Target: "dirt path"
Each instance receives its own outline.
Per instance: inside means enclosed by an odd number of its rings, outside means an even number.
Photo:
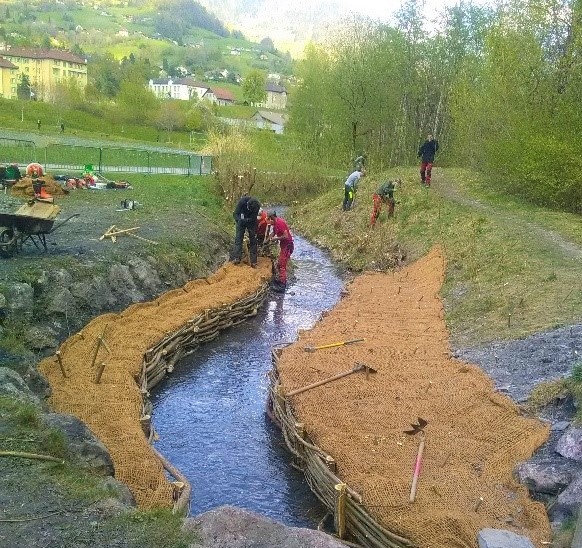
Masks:
[[[512,231],[518,230],[523,233],[535,238],[553,251],[559,248],[565,257],[573,259],[582,259],[582,246],[566,239],[558,233],[515,214],[494,208],[493,206],[463,194],[451,184],[447,178],[440,175],[434,179],[436,183],[430,189],[444,198],[474,209],[494,218],[499,223],[506,226]]]

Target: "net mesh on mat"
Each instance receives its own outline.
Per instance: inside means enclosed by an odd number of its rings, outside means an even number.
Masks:
[[[160,461],[152,452],[139,422],[143,412],[143,396],[137,383],[141,377],[144,353],[167,335],[173,333],[194,317],[208,310],[230,305],[252,294],[271,276],[271,262],[267,259],[260,259],[258,270],[242,266],[226,265],[208,279],[191,281],[182,288],[167,292],[152,302],[135,304],[118,314],[105,314],[94,319],[79,332],[66,340],[60,348],[60,355],[68,378],[63,378],[56,356],[49,357],[40,363],[39,369],[49,380],[52,390],[49,404],[54,411],[74,415],[86,423],[95,435],[105,444],[113,459],[116,478],[128,485],[141,509],[172,505],[171,488]],[[100,346],[92,368],[97,340],[101,335],[106,344]],[[100,384],[95,383],[98,367],[105,362]]]
[[[277,368],[285,393],[351,369],[358,363],[365,363],[378,371],[367,378],[361,371],[289,398],[297,416],[312,440],[335,459],[340,479],[363,496],[363,506],[385,527],[427,548],[476,547],[478,530],[487,527],[507,529],[528,536],[539,547],[550,538],[549,523],[543,505],[528,498],[527,490],[513,479],[512,472],[517,463],[527,459],[548,437],[548,427],[537,420],[524,417],[510,399],[496,392],[492,382],[478,367],[452,358],[439,293],[444,278],[445,262],[441,249],[435,248],[425,257],[403,270],[393,273],[367,273],[357,278],[349,287],[348,295],[310,331],[302,332],[298,341],[282,351]],[[409,502],[414,465],[421,436],[404,434],[420,417],[428,421],[425,431],[425,448],[415,502]],[[365,338],[364,342],[306,353],[304,348],[355,338]]]

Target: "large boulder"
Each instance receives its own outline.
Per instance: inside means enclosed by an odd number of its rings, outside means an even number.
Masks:
[[[75,298],[78,304],[86,309],[98,312],[114,307],[117,301],[104,278],[100,276],[96,276],[90,280],[73,283],[70,289],[71,293]]]
[[[161,289],[163,285],[155,268],[148,262],[138,257],[133,257],[128,262],[130,269],[138,283],[147,291],[151,294],[154,294]]]
[[[30,326],[24,330],[24,339],[28,347],[37,351],[46,349],[57,348],[58,346],[57,334],[53,329],[48,326]]]
[[[510,531],[498,529],[486,528],[480,531],[478,535],[478,547],[481,548],[536,548],[535,547],[531,540],[526,537],[518,535]]]
[[[561,455],[567,458],[582,462],[582,427],[570,427],[562,436],[558,441],[556,448],[556,451]]]
[[[195,533],[200,540],[200,544],[192,545],[201,548],[345,548],[345,545],[320,531],[286,526],[267,517],[242,509],[230,506],[223,506],[185,520],[184,529]]]
[[[53,413],[49,413],[42,416],[43,423],[47,426],[63,433],[67,443],[67,449],[77,465],[97,475],[110,476],[114,476],[114,469],[113,462],[106,448],[101,441],[97,439],[85,424],[77,418],[71,415]]]
[[[120,301],[134,303],[140,302],[144,300],[144,296],[137,287],[132,274],[128,266],[117,263],[115,263],[109,268],[108,279],[108,283],[114,295],[117,296]]]
[[[40,399],[33,393],[19,374],[12,369],[5,367],[0,367],[0,396],[8,396],[27,403],[32,403],[37,406],[41,404]]]
[[[556,495],[563,491],[572,480],[573,476],[572,470],[567,466],[561,466],[554,462],[542,463],[526,462],[519,465],[516,471],[519,481],[527,486],[532,494]]]
[[[20,317],[22,316],[31,317],[33,313],[34,301],[34,290],[31,284],[19,282],[11,282],[5,286],[3,293],[5,298],[5,308],[9,317]]]
[[[550,518],[554,521],[561,522],[568,519],[574,518],[578,515],[578,511],[582,508],[582,475],[579,475],[557,498],[554,505],[550,508],[549,512]]]

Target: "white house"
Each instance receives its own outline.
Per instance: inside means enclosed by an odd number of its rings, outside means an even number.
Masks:
[[[268,82],[265,89],[266,93],[266,101],[258,105],[259,106],[268,109],[285,110],[287,102],[287,92],[285,88],[277,84],[272,83]]]
[[[159,98],[169,98],[183,100],[189,100],[196,96],[199,99],[207,99],[214,101],[212,92],[209,87],[204,84],[195,81],[189,78],[179,78],[175,79],[167,78],[165,79],[151,79],[148,85],[149,89]]]
[[[287,120],[286,116],[278,113],[263,110],[259,110],[250,118],[255,124],[257,128],[268,129],[278,134],[282,134]]]

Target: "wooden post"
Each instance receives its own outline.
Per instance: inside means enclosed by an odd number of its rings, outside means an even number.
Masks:
[[[140,424],[146,438],[149,438],[151,431],[151,415],[147,414],[144,414],[140,419]]]
[[[297,466],[303,469],[303,465],[302,461],[304,460],[304,453],[305,449],[303,444],[298,440],[296,449],[298,454],[299,454],[301,458],[295,457],[296,463]],[[295,425],[296,434],[299,439],[304,440],[306,435],[303,423],[296,422]]]
[[[106,329],[108,324],[106,324],[101,335],[97,337],[97,339],[94,353],[92,359],[91,368],[93,368],[95,364],[99,351],[102,342],[105,334]]]
[[[64,378],[68,378],[63,364],[60,350],[58,350],[57,352],[56,350],[56,355],[60,368],[62,375]]]
[[[346,531],[346,518],[345,514],[346,498],[346,484],[340,483],[335,485],[335,490],[337,491],[335,503],[335,522],[336,532],[339,539],[343,539],[345,535]]]
[[[105,365],[106,365],[105,362],[101,362],[101,363],[98,369],[95,379],[95,384],[99,384],[101,379],[101,377],[104,371]]]

